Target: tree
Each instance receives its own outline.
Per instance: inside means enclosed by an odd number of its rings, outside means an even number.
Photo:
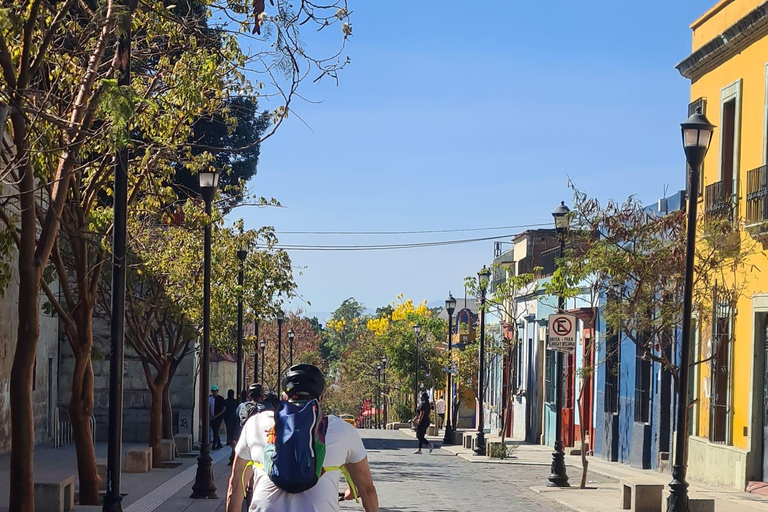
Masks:
[[[344,300],[340,306],[332,313],[332,317],[326,322],[325,334],[321,351],[322,355],[331,362],[331,370],[339,360],[342,354],[357,336],[365,329],[363,313],[364,313],[364,307],[352,297]]]

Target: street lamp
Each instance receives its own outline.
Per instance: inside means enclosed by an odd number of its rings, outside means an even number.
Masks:
[[[418,324],[413,325],[413,330],[415,334],[416,351],[415,360],[415,376],[414,399],[414,411],[418,410],[418,402],[419,380],[419,337],[422,327]]]
[[[289,358],[290,366],[293,366],[293,346],[295,337],[295,333],[291,327],[287,333],[287,334],[289,341]]]
[[[478,387],[477,391],[478,413],[475,455],[486,455],[484,431],[484,407],[485,369],[485,313],[486,291],[491,275],[491,271],[484,265],[482,269],[478,272],[478,284],[480,292],[480,332],[479,361]]]
[[[564,461],[564,452],[562,440],[562,412],[563,368],[563,353],[557,350],[556,357],[556,411],[555,440],[548,486],[553,487],[570,487]],[[565,249],[565,238],[570,221],[569,215],[570,211],[563,201],[552,213],[560,245],[559,257],[563,257]],[[565,300],[562,294],[558,298],[558,310],[562,313],[565,308]]]
[[[383,356],[381,360],[382,370],[382,378],[383,390],[382,394],[383,400],[383,418],[384,428],[386,428],[388,417],[388,410],[387,403],[388,393],[386,381],[386,371],[388,360],[386,356]]]
[[[257,341],[259,332],[259,324],[258,320],[254,320],[254,338],[253,336],[254,343],[254,356],[253,354],[254,366],[253,381],[254,383],[259,382],[259,372],[259,359],[258,355],[259,349]]]
[[[686,480],[688,432],[688,379],[690,352],[693,280],[697,214],[697,194],[700,177],[700,167],[709,148],[715,128],[701,112],[696,112],[681,124],[683,144],[688,164],[690,168],[688,194],[686,246],[682,330],[679,376],[677,380],[677,418],[674,463],[672,469],[672,480],[669,484],[670,491],[667,502],[667,512],[688,512],[688,484]]]
[[[237,393],[240,394],[243,389],[243,361],[244,357],[243,350],[243,298],[244,272],[243,266],[247,255],[247,248],[241,247],[237,252],[237,256],[239,261],[238,282],[239,289],[238,294],[237,329]]]
[[[261,356],[261,378],[260,382],[264,385],[264,379],[265,357],[265,350],[267,343],[265,339],[260,340]]]
[[[203,345],[202,349],[200,406],[202,415],[202,431],[203,435],[198,462],[195,482],[192,488],[192,498],[200,498],[217,499],[216,490],[212,473],[212,460],[210,454],[209,430],[210,426],[210,412],[208,404],[208,391],[210,387],[210,327],[211,265],[211,223],[212,203],[219,180],[219,170],[209,170],[199,172],[199,183],[202,196],[205,202],[205,209],[207,220],[204,230],[204,279],[203,294]]]
[[[382,367],[381,363],[377,363],[376,367],[377,387],[376,413],[376,429],[381,429],[381,415],[380,411],[381,407],[381,373]]]
[[[452,376],[450,365],[447,374],[447,403],[445,430],[443,444],[448,445],[453,444],[453,434],[451,421],[453,410],[453,397]],[[452,319],[456,304],[456,300],[449,291],[449,295],[445,302],[445,308],[448,314],[448,343],[447,347],[449,356],[449,361],[452,362]]]
[[[284,312],[279,308],[276,314],[276,318],[278,326],[278,353],[277,376],[277,383],[275,389],[280,389],[281,372],[282,356],[282,326],[284,319]]]

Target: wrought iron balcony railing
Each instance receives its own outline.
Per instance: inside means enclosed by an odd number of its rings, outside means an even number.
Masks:
[[[736,180],[728,181],[722,180],[706,186],[705,191],[705,209],[706,213],[714,215],[729,215],[733,213],[736,202],[738,187],[738,183]]]
[[[747,182],[746,217],[747,224],[757,224],[768,220],[768,165],[748,171],[747,176]]]

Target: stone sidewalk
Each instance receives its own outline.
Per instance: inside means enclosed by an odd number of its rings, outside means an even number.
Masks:
[[[582,471],[582,464],[580,456],[566,455],[565,460],[571,488],[549,488],[544,481],[541,486],[532,486],[531,490],[577,512],[614,512],[620,510],[619,497],[620,497],[619,480],[623,478],[640,480],[667,486],[671,479],[670,474],[647,470],[636,469],[624,464],[609,462],[590,456],[586,489],[578,489]],[[733,489],[709,486],[695,481],[690,483],[689,498],[714,499],[716,512],[739,512],[768,511],[768,497],[751,494]],[[493,460],[475,455],[472,451],[459,446],[441,446],[442,450],[450,452],[471,463],[550,466],[552,449],[546,446],[511,443],[517,445],[514,456],[503,461]],[[442,436],[428,439],[436,442],[436,446],[442,445]],[[408,430],[401,430],[404,434],[415,437],[415,432]],[[666,489],[663,495],[667,495]]]

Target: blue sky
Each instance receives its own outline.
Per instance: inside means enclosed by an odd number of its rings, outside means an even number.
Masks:
[[[621,199],[633,193],[650,202],[683,187],[684,156],[680,145],[679,124],[686,117],[689,84],[673,67],[691,52],[690,23],[714,4],[715,0],[620,2],[603,0],[531,2],[496,0],[473,4],[451,0],[407,3],[407,7],[381,0],[350,0],[354,33],[347,48],[352,64],[341,74],[339,82],[306,83],[301,94],[317,103],[297,103],[292,106],[310,128],[293,116],[281,127],[278,134],[263,144],[259,172],[249,185],[254,193],[279,199],[284,208],[234,210],[251,227],[271,224],[277,231],[422,230],[551,223],[551,211],[563,200],[569,203],[568,176],[582,189],[597,197]],[[493,259],[493,241],[472,244],[380,252],[292,252],[300,293],[312,306],[296,300],[293,305],[323,319],[350,295],[372,309],[393,301],[399,293],[417,300],[442,301],[450,289],[457,297],[463,294],[463,279]],[[435,241],[508,233],[490,232],[387,236],[278,235],[282,243],[327,245]]]

